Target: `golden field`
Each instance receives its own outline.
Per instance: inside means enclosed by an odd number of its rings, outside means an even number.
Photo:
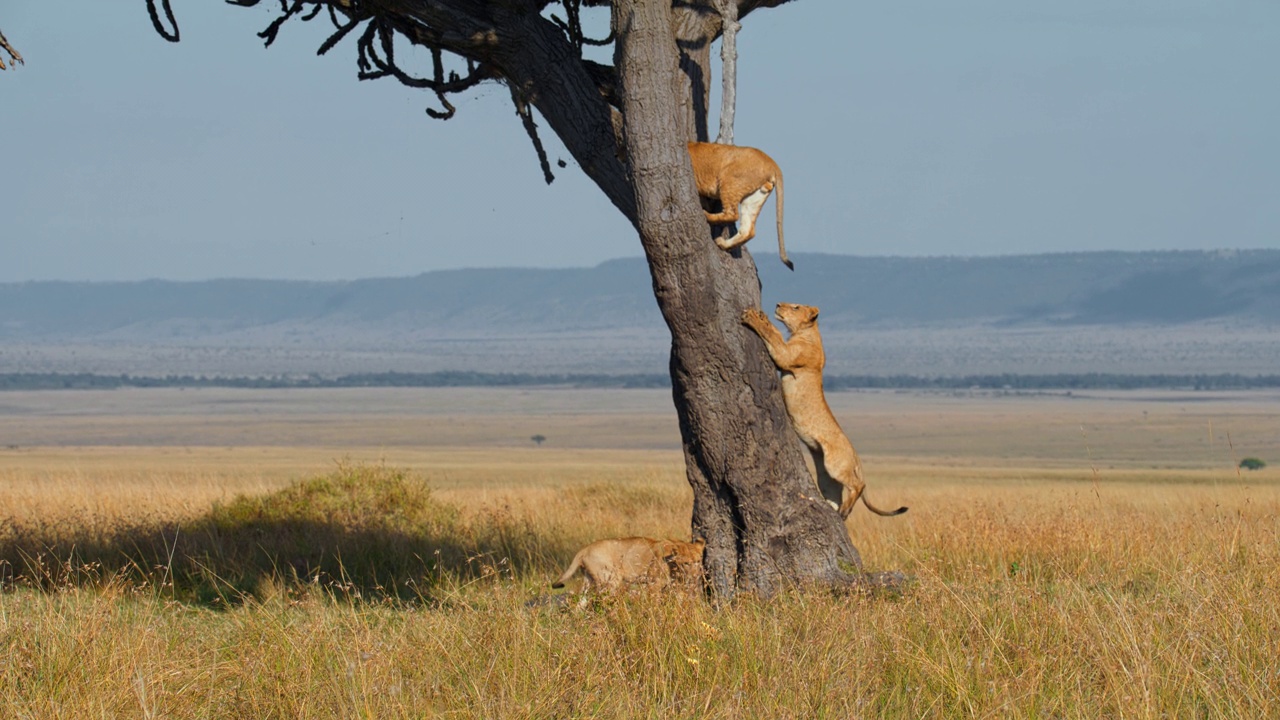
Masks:
[[[848,524],[868,570],[898,569],[915,578],[903,593],[838,595],[812,588],[716,607],[699,597],[637,595],[576,610],[547,601],[549,584],[580,545],[600,537],[636,534],[687,538],[690,505],[668,393],[642,390],[166,390],[0,393],[0,718],[703,717],[1277,717],[1280,709],[1280,395],[1264,393],[1089,393],[1042,395],[868,392],[832,394],[831,403],[864,457],[871,493],[883,503],[911,505],[903,517],[884,519],[858,510]],[[1235,469],[1247,455],[1273,463],[1257,473]]]

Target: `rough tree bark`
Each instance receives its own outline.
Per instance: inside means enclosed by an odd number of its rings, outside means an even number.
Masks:
[[[789,583],[853,584],[862,579],[860,558],[838,514],[820,497],[783,407],[777,374],[758,337],[739,323],[743,309],[760,305],[760,286],[754,263],[744,248],[727,254],[714,244],[694,187],[685,141],[707,138],[711,43],[721,31],[720,0],[612,0],[614,68],[583,59],[582,45],[598,44],[582,35],[578,14],[583,6],[610,4],[602,0],[558,0],[568,20],[544,14],[550,0],[295,0],[262,35],[270,44],[283,21],[295,16],[308,20],[326,8],[338,31],[319,50],[325,53],[347,34],[357,35],[362,78],[393,76],[406,84],[434,91],[446,110],[439,118],[453,115],[444,94],[465,90],[484,78],[506,82],[518,107],[534,106],[585,172],[637,229],[649,263],[656,300],[672,335],[670,368],[689,481],[694,491],[693,531],[707,539],[705,564],[713,591],[724,599],[744,590],[768,596]],[[431,50],[436,61],[431,77],[412,79],[394,64],[392,33]],[[469,76],[462,78],[442,70],[441,52],[467,59]],[[758,8],[776,6],[788,0],[733,0],[740,18]],[[162,29],[153,10],[152,21],[166,39],[178,36]],[[536,132],[528,113],[522,115],[529,133]]]

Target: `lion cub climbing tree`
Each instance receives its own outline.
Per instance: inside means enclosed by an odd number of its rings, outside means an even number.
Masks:
[[[714,143],[689,142],[688,147],[699,197],[717,202],[721,208],[720,212],[706,211],[707,221],[713,224],[739,223],[738,232],[729,238],[717,237],[714,242],[722,249],[731,250],[744,244],[755,236],[755,222],[763,205],[774,188],[778,190],[776,204],[778,242],[780,259],[790,269],[794,269],[793,264],[787,256],[783,235],[783,183],[781,171],[773,159],[759,149]]]
[[[744,309],[742,321],[761,338],[770,357],[781,372],[784,402],[794,429],[813,455],[817,485],[824,497],[846,519],[860,498],[869,510],[881,516],[897,515],[907,511],[906,506],[890,511],[881,510],[871,503],[864,494],[865,484],[861,462],[853,446],[826,402],[823,386],[825,354],[817,324],[819,308],[793,303],[778,303],[775,314],[788,330],[790,337],[785,339],[759,308]]]

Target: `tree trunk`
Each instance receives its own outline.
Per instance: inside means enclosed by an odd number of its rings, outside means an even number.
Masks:
[[[760,287],[754,264],[747,252],[726,253],[715,246],[697,196],[686,148],[690,118],[696,116],[687,76],[683,76],[673,29],[672,0],[614,0],[613,24],[617,40],[615,56],[623,103],[626,154],[635,188],[637,224],[649,264],[657,302],[672,334],[671,369],[674,399],[681,429],[688,479],[694,491],[693,529],[708,540],[704,563],[713,592],[725,599],[742,590],[768,596],[790,582],[852,583],[860,578],[860,559],[838,514],[820,497],[783,407],[776,372],[759,339],[739,322],[743,309],[760,305]]]

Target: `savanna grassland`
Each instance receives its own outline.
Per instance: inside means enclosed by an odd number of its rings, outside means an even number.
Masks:
[[[848,525],[868,571],[898,569],[914,579],[904,590],[837,594],[809,587],[717,607],[699,596],[642,593],[577,609],[552,600],[548,584],[586,541],[620,535],[688,537],[690,508],[669,395],[661,390],[121,390],[0,394],[0,718],[421,718],[1278,717],[1280,708],[1280,394],[1128,393],[1049,395],[838,393],[831,402],[864,457],[873,498],[912,509],[897,519],[856,511]],[[1249,455],[1272,463],[1256,473],[1235,469]]]

